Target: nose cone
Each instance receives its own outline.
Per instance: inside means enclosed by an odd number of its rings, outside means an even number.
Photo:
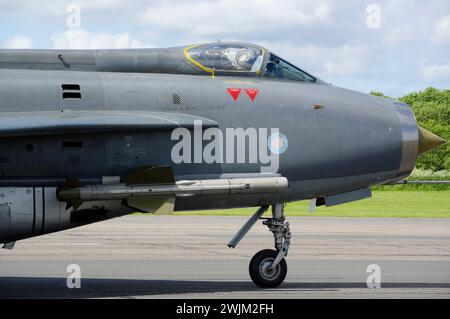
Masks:
[[[445,143],[446,141],[440,137],[425,129],[420,127],[418,127],[419,135],[418,156],[440,145]]]

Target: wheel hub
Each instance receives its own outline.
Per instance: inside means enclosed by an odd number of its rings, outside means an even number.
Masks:
[[[280,273],[280,268],[279,266],[273,267],[272,266],[274,259],[275,258],[266,258],[261,262],[260,267],[260,272],[261,276],[267,280],[272,280],[278,277]]]

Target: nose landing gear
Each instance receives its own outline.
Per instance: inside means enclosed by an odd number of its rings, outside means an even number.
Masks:
[[[230,242],[227,246],[234,248],[256,222],[259,219],[263,219],[263,224],[266,225],[273,234],[276,250],[272,250],[268,249],[259,251],[251,260],[249,266],[249,274],[254,283],[260,287],[265,288],[274,288],[280,285],[285,279],[287,272],[287,265],[285,259],[287,255],[290,243],[291,234],[288,222],[285,221],[284,208],[284,204],[274,204],[272,207],[272,218],[260,218],[268,208],[268,206],[263,206],[249,219]]]

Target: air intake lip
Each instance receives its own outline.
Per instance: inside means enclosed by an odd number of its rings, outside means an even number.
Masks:
[[[411,173],[414,168],[416,159],[418,155],[419,139],[419,135],[417,123],[413,112],[407,104],[403,103],[393,103],[397,111],[400,123],[401,131],[401,139],[402,143],[400,164],[398,170],[397,176],[402,178],[407,176]]]

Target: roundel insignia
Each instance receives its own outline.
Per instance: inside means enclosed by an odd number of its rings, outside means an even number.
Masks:
[[[288,140],[286,136],[282,133],[278,132],[275,132],[270,135],[268,139],[268,146],[271,152],[279,155],[283,153],[287,150],[288,146]]]

